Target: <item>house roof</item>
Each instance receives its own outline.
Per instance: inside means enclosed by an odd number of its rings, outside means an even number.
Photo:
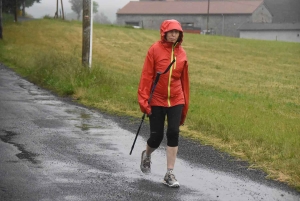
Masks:
[[[119,15],[126,14],[207,14],[208,10],[208,1],[131,1],[116,13]],[[262,4],[263,0],[239,1],[234,0],[230,1],[218,1],[210,1],[209,12],[211,14],[251,14]]]
[[[261,30],[259,31],[268,30],[300,30],[300,23],[246,23],[242,25],[238,28],[238,30],[245,31],[256,31]]]
[[[268,10],[269,10],[273,17],[272,22],[275,23],[294,23],[299,22],[300,24],[300,0],[264,0],[264,4]]]

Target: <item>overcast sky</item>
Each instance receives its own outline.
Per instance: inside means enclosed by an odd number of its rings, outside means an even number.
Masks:
[[[128,2],[133,1],[139,1],[137,0],[93,0],[96,1],[99,5],[98,12],[101,13],[101,12],[105,14],[109,19],[113,23],[116,19],[116,14],[117,10],[125,6]],[[54,15],[56,11],[56,0],[41,0],[41,3],[35,3],[32,7],[28,8],[26,8],[26,13],[30,14],[31,15],[35,18],[41,18],[45,16],[45,15],[54,16]],[[63,4],[64,12],[67,14],[73,12],[71,9],[71,5],[68,0],[63,0]],[[61,0],[59,0],[59,10],[61,10]]]

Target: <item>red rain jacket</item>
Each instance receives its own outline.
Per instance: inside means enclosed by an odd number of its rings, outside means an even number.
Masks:
[[[175,20],[167,20],[162,23],[160,30],[161,40],[153,44],[149,49],[144,62],[138,90],[138,100],[142,113],[151,114],[151,106],[156,106],[171,107],[176,105],[185,104],[182,113],[180,125],[184,124],[189,105],[189,86],[188,65],[186,53],[182,47],[181,44],[183,40],[183,31],[179,22]],[[163,73],[167,68],[175,56],[176,61],[167,73],[161,75],[155,89],[150,103],[148,105],[148,100],[150,96],[151,89],[156,76],[157,72]],[[165,39],[165,33],[175,29],[181,32],[177,44],[173,49],[173,43],[169,42]]]

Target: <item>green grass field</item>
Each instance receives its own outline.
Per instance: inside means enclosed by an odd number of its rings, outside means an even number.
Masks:
[[[251,168],[259,168],[267,172],[269,178],[285,182],[300,191],[300,43],[249,40],[217,36],[207,36],[192,34],[185,34],[183,46],[188,54],[191,91],[190,107],[185,126],[181,128],[181,135],[191,138],[202,143],[211,145],[240,159],[249,161]],[[93,62],[91,70],[81,67],[82,24],[78,22],[70,22],[57,20],[43,19],[14,24],[9,22],[4,24],[3,41],[0,41],[0,61],[35,83],[53,91],[62,96],[71,96],[78,102],[118,115],[125,115],[137,117],[141,116],[137,100],[137,89],[141,71],[146,53],[151,44],[160,38],[159,31],[127,28],[109,25],[94,25],[93,50]]]

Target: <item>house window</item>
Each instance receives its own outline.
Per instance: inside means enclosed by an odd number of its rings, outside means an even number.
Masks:
[[[125,22],[126,25],[133,26],[139,26],[139,22],[134,22],[128,21],[130,22]]]
[[[193,29],[194,27],[194,23],[181,23],[183,29]]]

